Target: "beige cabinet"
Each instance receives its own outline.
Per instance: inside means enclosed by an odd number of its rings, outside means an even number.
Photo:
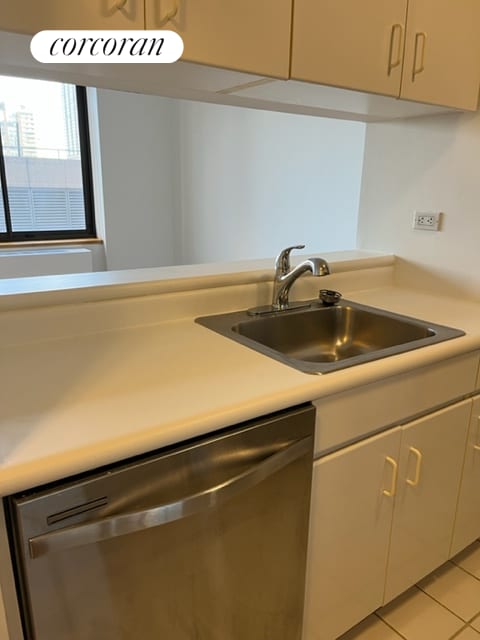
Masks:
[[[461,486],[458,501],[455,524],[450,552],[450,558],[461,551],[472,542],[480,537],[480,501],[479,497],[480,491],[480,397],[474,399],[467,440]]]
[[[409,0],[404,63],[401,93],[401,98],[473,110],[477,109],[480,78],[480,2],[476,0]]]
[[[285,79],[289,76],[292,0],[246,0],[239,2],[220,0],[80,0],[73,2],[62,0],[46,0],[40,3],[29,0],[0,0],[0,30],[32,34],[44,29],[165,29],[174,30],[182,36],[185,48],[182,60]],[[239,84],[245,81],[239,78]]]
[[[394,96],[399,96],[404,45],[404,28],[407,10],[407,0],[368,0],[361,2],[357,0],[337,0],[333,2],[326,0],[295,0],[293,28],[291,78]]]
[[[399,465],[398,485],[394,512],[384,601],[388,602],[443,563],[448,560],[462,470],[467,432],[471,409],[471,400],[466,400],[410,423],[402,427],[402,441]]]
[[[30,0],[0,0],[0,30],[29,34],[34,34],[41,30],[52,29],[144,29],[144,0],[89,0],[76,0],[72,2],[61,0],[46,0],[34,2]]]
[[[171,29],[180,34],[184,42],[183,60],[286,79],[289,73],[292,0],[244,0],[238,3],[231,0],[145,0],[146,20],[146,29]]]
[[[314,464],[307,572],[304,640],[333,640],[383,604],[391,600],[447,560],[449,556],[472,401],[465,400],[320,458]]]
[[[355,0],[339,0],[335,2],[304,0],[296,0],[293,27],[291,77],[296,79],[394,96],[424,102],[472,110],[477,108],[480,79],[480,3],[476,0],[370,0],[362,2]]]
[[[0,0],[0,30],[32,34],[44,29],[74,28],[83,29],[172,29],[182,36],[185,49],[181,60],[281,79],[293,79],[374,93],[434,104],[472,110],[477,108],[480,79],[480,0],[294,0],[244,0],[238,3],[231,0],[90,0],[64,1]],[[245,79],[239,77],[237,85],[245,84]]]
[[[396,470],[400,444],[401,428],[396,428],[388,432],[371,438],[321,458],[313,464],[312,505],[309,540],[304,631],[304,640],[333,640],[382,604],[388,548],[396,481]]]

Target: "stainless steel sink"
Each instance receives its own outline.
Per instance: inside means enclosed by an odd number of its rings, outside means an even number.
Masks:
[[[463,335],[463,331],[427,322],[344,300],[336,306],[323,306],[315,300],[307,309],[273,312],[267,315],[251,317],[245,312],[240,312],[197,318],[197,322],[221,334],[305,372],[314,373],[325,373],[408,351]]]

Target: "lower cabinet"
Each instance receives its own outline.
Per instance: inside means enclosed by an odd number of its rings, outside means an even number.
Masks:
[[[467,432],[471,410],[472,400],[466,400],[403,426],[397,491],[393,518],[389,558],[387,567],[384,603],[388,602],[439,566],[448,560],[462,470]]]
[[[461,551],[475,540],[480,537],[480,412],[480,396],[474,399],[467,440],[462,478],[455,521],[455,525],[450,552],[450,558]]]
[[[333,640],[383,603],[385,575],[397,472],[397,463],[402,429],[396,428],[386,433],[379,435],[326,456],[315,462],[313,471],[312,502],[309,542],[304,627],[304,640]]]
[[[449,555],[472,401],[466,400],[406,424],[389,430],[319,459],[314,464],[305,612],[303,640],[333,640],[447,560]]]

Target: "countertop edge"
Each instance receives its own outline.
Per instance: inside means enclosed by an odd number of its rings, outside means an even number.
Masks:
[[[99,301],[202,289],[263,282],[272,280],[274,267],[274,257],[268,259],[139,269],[50,276],[15,278],[0,280],[0,310],[4,310]],[[324,257],[329,263],[332,273],[338,273],[393,265],[396,257],[390,254],[377,254],[373,252],[354,250],[342,251],[308,255]],[[304,259],[306,255],[297,255],[292,260],[293,266]]]

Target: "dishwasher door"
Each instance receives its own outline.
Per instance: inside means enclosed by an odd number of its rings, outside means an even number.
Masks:
[[[9,498],[7,505],[13,541],[13,551],[26,640],[300,640],[301,636],[308,523],[313,450],[314,408],[306,405],[221,432],[217,434],[35,492]]]

